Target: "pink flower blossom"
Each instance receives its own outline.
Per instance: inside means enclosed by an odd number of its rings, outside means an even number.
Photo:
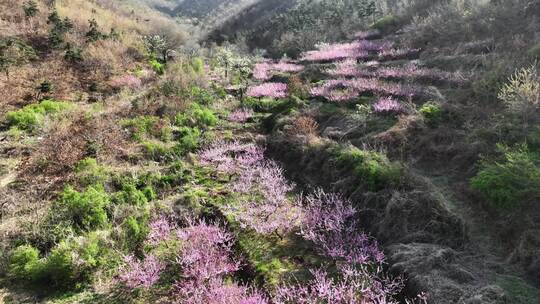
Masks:
[[[360,40],[355,42],[332,44],[322,44],[318,46],[318,50],[309,51],[302,54],[302,61],[330,61],[348,59],[365,59],[369,58],[369,51],[382,51],[390,49],[392,45],[392,43],[388,41],[378,41]]]
[[[376,242],[360,231],[355,218],[356,210],[352,207],[352,203],[338,195],[319,190],[308,196],[305,201],[305,213],[301,233],[304,238],[313,242],[321,253],[337,260],[343,260],[352,264],[363,264],[371,262],[380,263],[384,261],[384,254],[379,248]]]
[[[264,157],[264,150],[252,143],[241,143],[237,141],[228,142],[220,141],[216,141],[208,147],[198,152],[198,156],[202,165],[209,165],[215,167],[218,171],[231,174],[239,174],[247,168],[255,165],[263,161]]]
[[[224,277],[239,269],[240,263],[232,260],[232,254],[233,236],[220,227],[202,221],[196,224],[192,223],[177,232],[178,237],[182,242],[182,247],[178,259],[182,269],[183,279],[178,281],[174,284],[174,295],[181,303],[205,303],[228,304],[232,303],[249,304],[265,304],[269,302],[259,291],[233,283],[226,283]]]
[[[283,59],[275,63],[269,60],[261,62],[255,65],[253,72],[253,77],[258,80],[266,81],[270,79],[275,72],[282,72],[289,73],[300,72],[305,68],[301,65],[295,64],[294,62],[287,60]]]
[[[239,262],[233,262],[230,257],[233,240],[232,235],[216,225],[211,225],[201,221],[196,224],[191,223],[188,227],[178,230],[177,235],[182,242],[182,248],[178,261],[182,266],[184,276],[197,281],[202,281],[230,273],[239,269]]]
[[[384,114],[399,114],[405,112],[405,110],[399,101],[394,99],[390,97],[383,97],[378,100],[373,106],[374,111],[375,113]]]
[[[200,282],[189,280],[176,283],[173,287],[175,293],[175,297],[182,303],[194,303],[217,304],[268,304],[269,302],[265,296],[255,289],[250,288],[232,283],[227,283],[221,278],[213,278],[203,282]]]
[[[318,96],[323,97],[331,101],[336,102],[342,102],[351,100],[358,97],[360,93],[356,88],[351,85],[351,81],[344,79],[338,79],[334,80],[329,80],[324,83],[320,86],[312,88],[310,91],[311,96],[317,97]]]
[[[286,285],[278,287],[273,303],[279,304],[300,303],[300,304],[321,303],[344,304],[396,304],[401,303],[393,298],[401,292],[404,286],[403,280],[399,278],[395,279],[388,278],[382,274],[382,270],[378,268],[373,272],[364,267],[359,268],[341,267],[339,270],[339,278],[334,278],[326,272],[321,270],[312,270],[313,279],[306,284]]]
[[[244,108],[239,108],[230,113],[228,119],[233,122],[243,123],[250,119],[254,115],[253,110]]]
[[[310,94],[315,97],[320,96],[335,102],[348,101],[357,97],[364,92],[369,92],[373,94],[395,96],[411,98],[420,94],[421,93],[421,89],[417,87],[395,83],[382,82],[374,78],[356,78],[352,79],[342,79],[328,80],[318,87],[311,88]]]
[[[457,81],[457,77],[451,73],[444,71],[436,69],[420,68],[415,63],[411,63],[403,67],[386,67],[378,69],[375,75],[382,78],[393,78],[397,79],[401,78],[408,79],[425,79],[436,80]]]
[[[287,92],[287,85],[283,83],[265,83],[255,86],[249,87],[246,94],[247,96],[260,98],[261,97],[265,97],[282,98],[287,97],[288,93]]]
[[[295,187],[284,178],[283,170],[277,163],[270,161],[265,161],[245,169],[235,183],[233,189],[238,192],[249,195],[243,199],[241,204],[228,206],[225,211],[235,217],[242,227],[252,229],[261,234],[267,234],[275,232],[286,232],[297,226],[301,211],[295,203],[290,201],[287,195]]]
[[[318,46],[318,50],[310,51],[306,52],[302,54],[302,61],[329,61],[340,60],[350,58],[355,59],[368,58],[368,52],[362,49],[360,42],[351,42],[353,43],[331,44],[323,44]]]
[[[272,64],[266,61],[264,62],[258,63],[254,66],[253,73],[253,77],[258,80],[268,81],[271,77],[270,72],[272,68]]]
[[[347,59],[342,61],[335,63],[335,67],[327,70],[326,72],[330,75],[340,77],[357,77],[361,75],[361,71],[355,59]]]
[[[164,217],[160,217],[153,220],[149,225],[150,231],[147,240],[148,244],[153,246],[157,245],[163,241],[167,240],[171,236],[171,232],[177,227],[166,218]]]
[[[160,278],[160,274],[165,268],[165,264],[161,262],[158,258],[153,255],[147,255],[142,262],[140,261],[130,254],[124,258],[126,266],[119,275],[119,280],[129,288],[131,289],[142,288],[147,289],[153,286]]]

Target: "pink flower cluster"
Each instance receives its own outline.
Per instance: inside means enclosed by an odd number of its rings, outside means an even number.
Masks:
[[[266,81],[270,79],[275,72],[281,72],[290,73],[299,72],[303,70],[304,66],[297,64],[293,61],[282,59],[276,63],[267,60],[262,62],[255,65],[253,72],[253,77],[258,80]]]
[[[199,151],[198,155],[201,165],[209,166],[213,166],[219,171],[230,174],[239,174],[249,168],[257,165],[264,160],[264,150],[252,143],[241,143],[237,141],[226,142],[222,141],[217,141],[205,149]]]
[[[384,40],[378,41],[361,40],[355,42],[332,44],[322,44],[318,46],[318,50],[309,51],[302,54],[302,61],[310,61],[321,62],[348,59],[365,59],[369,58],[369,51],[386,51],[392,48],[392,43]]]
[[[125,75],[112,79],[109,84],[113,87],[118,89],[123,88],[137,89],[141,87],[142,86],[142,82],[140,79],[133,75]]]
[[[420,68],[415,64],[411,63],[403,67],[382,67],[378,68],[379,62],[374,61],[368,62],[363,65],[366,68],[362,69],[353,59],[349,59],[335,63],[335,67],[326,70],[326,73],[335,77],[352,77],[375,78],[409,79],[427,79],[436,80],[457,81],[457,78],[451,73],[436,69]]]
[[[228,116],[229,121],[234,122],[243,123],[250,119],[253,115],[254,114],[253,110],[244,108],[239,108],[230,113],[229,118]]]
[[[438,69],[420,68],[415,64],[411,63],[403,67],[386,67],[378,69],[374,76],[385,78],[404,78],[413,79],[418,78],[438,80],[454,81],[458,80],[457,79],[454,74],[444,71]]]
[[[302,227],[301,234],[305,239],[312,241],[321,252],[323,254],[330,257],[335,260],[343,260],[352,265],[370,263],[368,262],[381,263],[384,261],[384,254],[379,248],[377,243],[370,238],[364,233],[360,231],[356,219],[356,210],[352,207],[352,203],[339,195],[319,190],[308,196],[305,201],[305,214]]]
[[[312,88],[310,92],[311,96],[318,97],[318,96],[323,97],[330,101],[337,102],[349,101],[357,97],[364,92],[370,92],[374,94],[396,96],[411,98],[418,95],[421,91],[421,89],[412,86],[395,83],[382,82],[374,78],[357,78],[353,79],[338,79],[328,80],[320,86]]]
[[[172,231],[178,228],[174,224],[165,217],[163,216],[153,220],[149,225],[150,230],[147,239],[147,243],[153,246],[157,245],[162,242],[166,240],[170,237]]]
[[[398,100],[394,99],[391,97],[381,97],[373,106],[374,112],[380,114],[397,114],[404,113],[405,111],[404,107],[402,105]]]
[[[349,101],[359,96],[360,92],[350,85],[352,84],[347,80],[341,79],[337,79],[335,80],[328,80],[322,86],[312,88],[310,91],[311,96],[317,97],[318,96],[326,98],[330,101],[337,102],[342,102]]]
[[[252,97],[256,97],[258,98],[263,97],[284,98],[288,96],[287,89],[287,85],[283,83],[264,83],[259,85],[253,86],[248,88],[246,95]]]
[[[297,226],[301,211],[297,206],[288,199],[287,194],[295,188],[284,176],[282,168],[275,162],[267,160],[250,167],[243,171],[233,187],[235,191],[244,195],[245,197],[241,199],[241,204],[228,206],[226,212],[235,216],[236,220],[239,221],[242,227],[252,229],[261,234],[280,233],[287,232]]]
[[[159,281],[161,272],[165,269],[165,264],[159,260],[155,255],[146,255],[143,261],[139,260],[132,255],[129,255],[124,258],[126,266],[119,275],[119,281],[127,287],[131,289],[142,288],[147,289],[151,287]]]
[[[175,290],[175,296],[180,303],[227,304],[268,304],[270,303],[266,297],[260,292],[254,288],[250,288],[234,283],[228,283],[222,278],[214,278],[208,280],[203,284],[193,281],[185,281],[174,286]]]
[[[183,279],[174,284],[174,295],[181,303],[225,303],[264,304],[268,303],[265,297],[257,291],[232,283],[227,283],[225,277],[239,269],[240,263],[232,260],[233,236],[217,225],[211,225],[202,221],[195,224],[191,223],[188,227],[178,230],[177,235],[182,245],[181,253],[178,258],[178,262],[182,268]]]
[[[301,211],[287,198],[287,194],[293,189],[293,185],[288,182],[283,173],[283,169],[276,163],[264,159],[263,150],[254,144],[242,144],[238,142],[216,142],[208,148],[198,153],[202,165],[211,165],[221,172],[238,175],[237,179],[232,185],[233,190],[242,195],[241,203],[224,207],[225,212],[234,216],[242,227],[252,229],[259,233],[266,234],[276,232],[284,232],[293,228],[297,223]]]
[[[306,284],[302,284],[281,286],[277,289],[274,303],[278,304],[301,303],[321,303],[344,304],[398,304],[400,302],[393,299],[395,295],[399,294],[405,285],[401,278],[391,279],[385,276],[382,272],[382,268],[379,267],[374,270],[369,270],[365,267],[356,268],[348,267],[338,267],[339,278],[338,279],[324,271],[318,270],[312,271],[313,280]]]
[[[189,226],[177,231],[178,239],[182,241],[182,248],[178,261],[182,267],[184,276],[191,279],[202,281],[236,271],[239,267],[239,263],[231,261],[230,256],[233,239],[232,235],[216,225],[211,225],[202,221],[195,224],[191,223]]]
[[[360,76],[362,71],[358,66],[357,61],[353,59],[348,59],[335,63],[335,67],[332,68],[325,71],[329,74],[329,75],[337,77],[356,77]]]
[[[361,46],[359,42],[354,42],[350,43],[339,44],[323,45],[319,45],[318,50],[310,51],[303,53],[301,60],[306,61],[313,61],[317,62],[324,61],[330,61],[346,59],[348,58],[357,59],[367,58],[369,55],[367,51],[360,48]]]

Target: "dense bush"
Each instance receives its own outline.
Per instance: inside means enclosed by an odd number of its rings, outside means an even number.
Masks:
[[[23,64],[27,63],[37,58],[37,54],[35,50],[29,45],[22,41],[18,39],[9,37],[5,38],[0,37],[0,72],[4,72],[9,79],[9,71],[12,66],[19,66]]]
[[[131,129],[133,139],[139,142],[141,142],[148,138],[152,138],[153,137],[164,141],[168,141],[172,139],[172,131],[170,123],[167,119],[162,119],[158,117],[152,116],[141,116],[133,119],[122,121],[122,126]]]
[[[61,19],[57,11],[55,9],[48,17],[47,23],[53,26],[49,33],[49,42],[53,48],[59,48],[63,44],[65,40],[65,36],[74,26],[73,22],[68,18]]]
[[[152,69],[155,72],[159,75],[163,75],[165,71],[165,65],[154,58],[153,58],[149,60],[149,64]]]
[[[113,201],[118,204],[128,204],[138,206],[142,206],[148,203],[148,201],[154,198],[153,189],[149,186],[144,187],[143,190],[139,190],[134,184],[128,184],[123,186],[122,190],[116,193],[113,198]]]
[[[214,102],[215,98],[216,99],[214,95],[208,90],[204,88],[197,86],[193,86],[182,90],[181,94],[182,96],[202,105],[209,105]]]
[[[509,78],[508,83],[503,86],[500,91],[498,96],[505,104],[510,112],[520,116],[524,124],[528,124],[535,116],[535,112],[540,108],[540,73],[538,73],[537,67],[533,65],[527,68],[522,68]]]
[[[420,112],[423,116],[425,121],[429,126],[434,127],[441,123],[442,122],[444,117],[443,112],[441,108],[438,104],[430,103],[426,103],[420,108]]]
[[[481,168],[477,175],[471,179],[471,187],[483,194],[496,208],[505,209],[511,209],[515,208],[521,204],[540,198],[540,156],[530,150],[526,147],[521,147],[513,149],[499,145],[499,148],[504,154],[501,160],[492,162],[484,161],[481,164]]]
[[[71,187],[66,187],[55,204],[55,208],[52,209],[52,212],[63,212],[73,223],[79,230],[90,230],[107,226],[108,218],[106,209],[110,202],[110,198],[101,185],[89,186],[86,190],[81,192],[77,191]]]
[[[108,253],[109,249],[106,245],[104,240],[99,233],[91,233],[85,236],[77,237],[62,241],[55,247],[51,251],[48,255],[42,258],[39,257],[40,253],[37,249],[29,245],[18,246],[11,254],[8,267],[8,275],[15,280],[34,287],[43,288],[42,293],[49,293],[53,292],[57,289],[67,290],[76,288],[89,281],[92,269],[112,262]]]
[[[78,179],[81,184],[85,186],[104,184],[109,178],[109,173],[107,168],[97,163],[97,160],[93,158],[85,158],[78,163],[75,167],[75,171]]]
[[[351,168],[354,173],[366,187],[368,189],[372,191],[377,191],[389,186],[398,184],[402,173],[402,167],[396,163],[391,162],[384,154],[374,151],[361,150],[355,147],[343,147],[337,146],[333,148],[333,153],[338,165],[343,168]]]
[[[181,153],[191,152],[198,148],[200,143],[201,137],[201,131],[197,128],[182,127],[180,130],[180,137],[178,145],[175,148]]]
[[[50,100],[45,100],[37,104],[33,104],[26,106],[20,110],[8,112],[7,115],[8,124],[12,127],[15,127],[22,130],[35,131],[40,125],[44,121],[45,116],[49,115],[56,114],[72,107],[72,105],[68,103]]]
[[[140,248],[146,237],[149,231],[148,220],[148,213],[140,217],[129,216],[122,225],[124,234],[124,238],[125,242],[127,248],[131,250],[136,250]]]
[[[180,113],[176,116],[175,121],[176,126],[185,126],[195,128],[195,127],[203,129],[209,127],[213,126],[217,123],[218,119],[210,109],[200,105],[196,103],[192,103],[188,109],[184,113]]]
[[[25,281],[23,280],[33,281],[37,279],[36,271],[39,266],[39,250],[29,245],[24,245],[16,248],[12,253],[10,257],[8,268],[8,276],[13,279],[19,281]]]
[[[395,16],[389,15],[390,16],[385,16],[381,18],[380,18],[373,23],[372,28],[379,30],[382,32],[387,32],[392,30],[395,29],[398,24],[398,20]]]

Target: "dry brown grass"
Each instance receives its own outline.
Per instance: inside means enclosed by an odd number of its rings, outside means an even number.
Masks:
[[[119,127],[118,121],[112,117],[95,115],[93,116],[81,111],[70,112],[65,119],[53,123],[48,133],[38,146],[26,159],[21,166],[19,179],[31,182],[46,182],[60,185],[72,179],[72,173],[76,164],[86,157],[94,157],[104,162],[112,162],[117,159],[124,159],[130,154],[129,150],[131,146],[128,140],[128,134]]]
[[[25,18],[23,8],[25,0],[0,0],[0,38],[6,36],[18,37],[36,49],[40,58],[30,63],[10,69],[10,77],[0,74],[0,119],[7,111],[15,109],[35,100],[37,96],[36,88],[43,80],[53,84],[54,89],[50,97],[60,100],[83,101],[91,94],[88,88],[98,86],[98,100],[102,99],[110,94],[105,84],[112,75],[123,75],[144,64],[145,59],[142,36],[152,33],[157,33],[165,29],[177,33],[182,36],[183,32],[174,21],[143,5],[122,3],[106,0],[93,1],[79,0],[57,0],[56,7],[60,16],[70,18],[74,24],[74,29],[66,36],[66,40],[74,47],[82,49],[83,62],[72,64],[64,59],[65,50],[50,50],[47,43],[48,32],[51,26],[47,24],[47,17],[53,9],[45,5],[46,1],[37,1],[40,10],[37,16],[29,19]],[[121,38],[117,41],[108,39],[87,44],[85,35],[88,30],[90,19],[95,19],[103,33],[108,34],[113,27]]]
[[[293,136],[301,135],[303,136],[312,137],[317,136],[318,132],[318,128],[319,126],[315,119],[309,116],[301,116],[294,119],[292,123],[292,127],[287,131]]]
[[[37,36],[45,34],[47,30],[46,17],[48,13],[48,9],[46,7],[41,1],[37,1],[39,12],[35,17],[29,19],[25,18],[24,12],[22,8],[26,1],[22,0],[0,0],[0,37],[5,36],[24,36],[28,37]]]

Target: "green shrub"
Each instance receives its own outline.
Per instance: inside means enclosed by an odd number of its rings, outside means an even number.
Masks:
[[[29,245],[24,245],[16,248],[12,253],[9,259],[8,269],[7,272],[9,277],[14,280],[19,281],[34,281],[38,278],[36,272],[39,267],[39,251],[35,248]]]
[[[16,111],[12,111],[7,113],[7,117],[8,123],[11,127],[15,127],[22,130],[34,131],[40,126],[44,119],[47,115],[51,115],[59,113],[72,107],[72,105],[68,103],[49,100],[44,100],[38,104],[33,104],[26,106],[21,109]]]
[[[529,49],[527,53],[528,55],[529,56],[534,59],[540,59],[540,43],[536,45]]]
[[[158,117],[152,116],[141,116],[136,118],[122,121],[122,126],[131,130],[132,136],[133,139],[141,143],[144,139],[152,137],[157,138],[164,141],[170,141],[173,136],[172,129],[170,123],[168,119],[162,119]]]
[[[159,75],[163,75],[165,71],[165,65],[158,61],[157,59],[153,58],[149,60],[149,63],[152,69]]]
[[[91,233],[87,235],[62,241],[58,245],[53,248],[48,256],[44,258],[39,259],[39,251],[33,247],[28,245],[17,247],[11,255],[9,260],[8,271],[9,276],[16,281],[37,287],[44,287],[50,291],[52,286],[66,290],[75,288],[80,284],[88,281],[92,270],[108,261],[104,258],[109,248],[104,244],[102,239],[98,233]]]
[[[175,119],[175,125],[180,126],[194,127],[203,128],[214,126],[217,124],[218,119],[212,111],[208,108],[200,105],[196,103],[192,103],[188,109],[183,113],[178,114]]]
[[[493,162],[483,161],[480,166],[481,168],[477,175],[471,179],[471,187],[483,194],[496,208],[509,210],[525,202],[540,198],[540,156],[532,152],[525,146],[513,149],[500,145],[498,147],[504,154],[501,160]]]
[[[127,204],[137,206],[142,206],[148,203],[149,199],[147,196],[149,190],[143,191],[139,190],[134,184],[128,184],[124,186],[123,185],[123,189],[114,195],[113,201],[118,204]]]
[[[386,32],[390,31],[395,28],[399,25],[398,21],[396,17],[391,15],[389,15],[380,18],[374,22],[371,26],[372,28],[380,30],[382,32]]]
[[[288,99],[274,100],[267,98],[260,98],[246,97],[243,102],[244,106],[252,109],[257,112],[269,113],[273,113],[282,112],[284,108],[288,108],[291,104]]]
[[[191,62],[191,66],[194,72],[198,74],[201,74],[204,70],[204,62],[202,58],[196,57],[197,58],[193,58]]]
[[[75,283],[75,266],[72,259],[73,253],[67,242],[61,242],[57,247],[53,249],[40,270],[41,284],[44,281],[50,282],[51,285],[68,289],[74,287]]]
[[[426,122],[429,126],[434,127],[441,123],[443,121],[444,115],[444,114],[440,106],[436,104],[432,103],[426,103],[421,107],[420,112],[423,116]]]
[[[160,142],[156,142],[146,141],[142,143],[142,144],[146,157],[156,161],[160,161],[167,160],[173,157],[174,155],[174,151],[168,146]]]
[[[76,228],[80,230],[90,230],[98,228],[102,228],[107,225],[108,219],[106,209],[110,202],[109,196],[101,185],[89,186],[85,191],[79,192],[68,186],[64,190],[61,194],[52,212],[56,212],[61,210],[65,212],[66,216],[72,220]]]
[[[148,222],[148,214],[138,218],[130,216],[126,219],[122,225],[126,247],[132,251],[139,249],[142,245],[149,231]]]
[[[333,148],[333,154],[338,165],[342,168],[350,168],[363,184],[365,184],[367,189],[371,191],[377,191],[390,186],[398,184],[402,173],[402,168],[399,164],[392,162],[383,154],[378,152],[372,151],[361,150],[355,147],[345,147],[337,146]]]
[[[212,104],[215,99],[215,96],[209,91],[199,86],[191,86],[190,88],[182,90],[182,97],[186,98],[199,104],[204,105],[208,105]]]
[[[175,148],[180,154],[184,154],[193,151],[199,147],[201,136],[201,131],[197,128],[181,127],[180,132],[181,136],[178,143]]]
[[[109,180],[109,173],[106,167],[102,166],[98,164],[96,159],[92,158],[85,158],[76,165],[75,170],[77,177],[81,184],[85,186],[94,185],[102,185]]]

